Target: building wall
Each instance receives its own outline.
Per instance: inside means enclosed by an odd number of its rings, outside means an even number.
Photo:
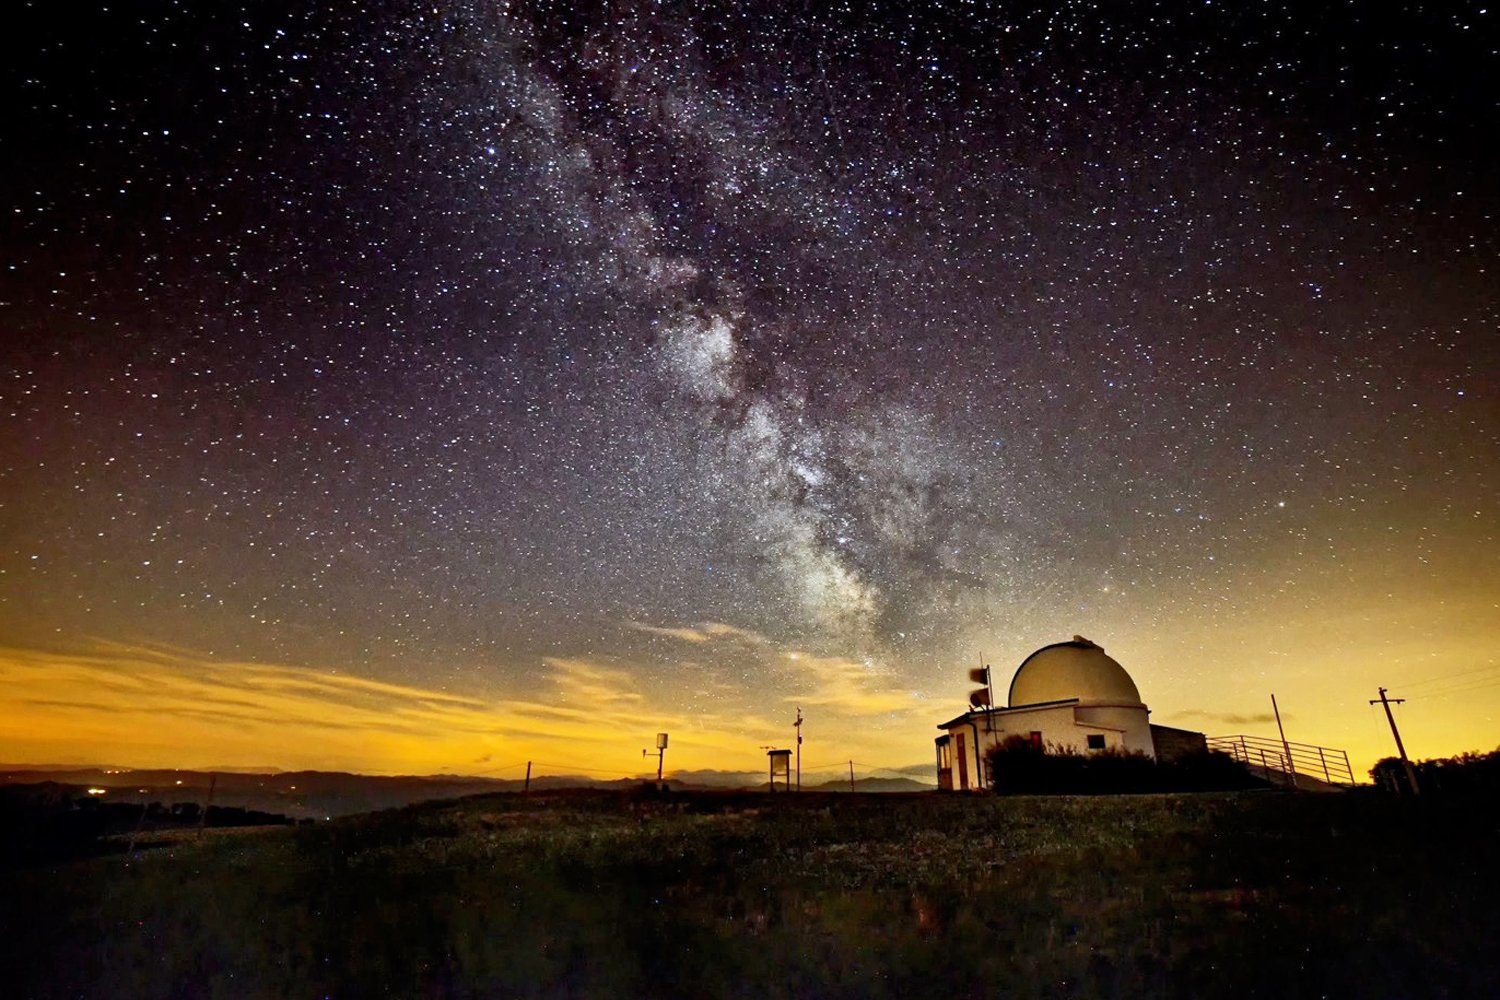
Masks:
[[[1150,729],[1158,760],[1170,762],[1195,753],[1203,753],[1207,751],[1205,733],[1152,724]]]
[[[1154,758],[1155,752],[1147,708],[1140,705],[1080,705],[1077,709],[1078,721],[1083,724],[1092,725],[1119,731],[1119,746],[1126,751],[1143,753]]]
[[[1022,712],[995,713],[987,720],[983,717],[976,717],[975,722],[978,732],[980,762],[988,750],[1013,734],[1027,737],[1033,732],[1041,732],[1044,745],[1054,745],[1069,741],[1082,745],[1084,741],[1078,734],[1074,718],[1074,706],[1070,704]],[[974,728],[966,723],[949,728],[949,732],[955,752],[958,744],[957,735],[962,734],[967,757],[967,770],[971,788],[975,786],[976,763],[973,749],[975,738]],[[984,787],[989,784],[987,774]],[[955,778],[954,788],[959,784]]]
[[[1089,734],[1102,735],[1108,749],[1138,752],[1155,757],[1148,711],[1144,706],[1062,704],[1043,708],[1012,710],[975,717],[979,743],[979,760],[983,759],[988,750],[1014,734],[1027,738],[1039,731],[1044,748],[1068,748],[1079,753],[1089,753],[1088,738]],[[953,753],[952,787],[959,788],[960,765],[956,758],[961,733],[966,760],[963,766],[971,787],[976,787],[975,730],[967,722],[947,728]],[[990,785],[986,774],[983,787]]]

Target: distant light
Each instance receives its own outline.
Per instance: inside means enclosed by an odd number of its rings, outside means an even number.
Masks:
[[[177,780],[176,780],[175,784],[179,786],[183,784],[183,780],[179,779]]]
[[[105,795],[107,790],[103,788],[93,787],[87,788],[87,794],[94,796],[100,796]]]

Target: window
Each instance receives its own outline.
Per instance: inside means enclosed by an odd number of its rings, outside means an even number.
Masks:
[[[1043,735],[1041,731],[1031,731],[1029,734],[1029,741],[1032,747],[1038,750],[1043,749]]]
[[[1087,737],[1087,745],[1089,750],[1101,750],[1106,748],[1106,737],[1102,734],[1089,734]]]

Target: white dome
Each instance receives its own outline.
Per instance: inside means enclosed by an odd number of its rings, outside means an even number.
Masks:
[[[1026,658],[1018,669],[1011,683],[1008,699],[1009,707],[1015,707],[1077,698],[1080,702],[1137,705],[1142,704],[1136,685],[1121,665],[1106,654],[1100,646],[1076,635],[1073,640],[1042,647]]]

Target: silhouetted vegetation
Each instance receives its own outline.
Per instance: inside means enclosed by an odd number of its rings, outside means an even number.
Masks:
[[[120,838],[182,829],[283,825],[294,822],[282,815],[234,807],[211,806],[200,824],[200,806],[195,803],[151,803],[113,802],[91,797],[80,787],[47,782],[25,785],[0,786],[0,868],[30,866],[125,850],[128,842]]]
[[[1019,735],[1010,737],[990,749],[985,758],[992,790],[1002,794],[1113,794],[1163,792],[1239,790],[1266,786],[1264,782],[1250,775],[1244,767],[1225,754],[1209,751],[1190,754],[1172,761],[1156,761],[1145,754],[1114,749],[1080,752],[1067,747],[1041,747]]]
[[[1415,762],[1412,766],[1421,792],[1425,794],[1474,795],[1500,795],[1500,748],[1487,753],[1468,752],[1447,758],[1437,758]],[[1410,787],[1403,764],[1398,757],[1386,757],[1377,762],[1370,771],[1371,778],[1379,788],[1399,794],[1410,794]]]

